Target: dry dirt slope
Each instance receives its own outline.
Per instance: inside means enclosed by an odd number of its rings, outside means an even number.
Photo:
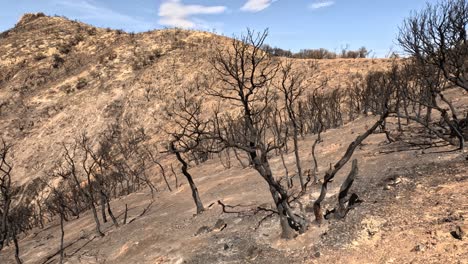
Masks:
[[[135,119],[139,126],[143,126],[150,135],[157,139],[161,137],[158,128],[158,120],[165,106],[175,100],[182,91],[188,91],[195,79],[210,72],[209,59],[216,46],[229,46],[228,38],[204,32],[170,29],[134,34],[94,27],[60,17],[49,17],[38,14],[25,14],[16,26],[0,35],[0,126],[1,136],[15,145],[14,150],[16,177],[22,183],[44,172],[60,154],[60,142],[67,141],[86,130],[91,137],[104,130],[110,122],[120,122],[129,117]],[[320,78],[330,77],[329,87],[344,86],[359,74],[388,67],[392,62],[388,60],[354,59],[348,60],[326,60],[319,62]],[[296,60],[295,67],[306,72],[310,69],[310,60]]]
[[[268,218],[259,225],[266,212],[255,214],[250,211],[260,205],[267,208],[272,205],[267,186],[252,169],[242,169],[237,165],[227,171],[216,160],[192,169],[204,203],[209,209],[201,215],[193,217],[195,210],[188,186],[185,184],[175,192],[162,192],[157,194],[152,204],[149,192],[136,193],[112,202],[121,222],[125,205],[129,205],[129,223],[118,228],[106,225],[104,238],[94,237],[92,219],[87,214],[65,225],[67,263],[467,263],[468,255],[466,236],[461,241],[449,234],[458,226],[466,231],[468,227],[466,220],[468,209],[466,194],[468,190],[468,161],[465,153],[447,152],[451,147],[443,146],[422,151],[401,143],[387,144],[384,134],[373,134],[355,154],[359,162],[360,172],[352,190],[364,201],[342,221],[329,221],[320,227],[312,224],[307,233],[289,241],[279,240],[279,226],[277,217]],[[58,223],[53,223],[44,230],[34,230],[20,239],[21,255],[25,263],[57,263],[57,257],[49,258],[57,252],[60,236]],[[352,139],[374,121],[373,118],[362,118],[339,129],[330,130],[323,134],[324,141],[317,149],[321,173],[325,170],[329,163],[337,160]],[[349,163],[333,183],[325,203],[326,208],[332,208],[336,203],[336,193],[349,168]],[[311,165],[310,148],[316,136],[310,136],[301,141],[301,154],[305,164]],[[12,263],[13,248],[6,248],[0,257],[0,263]],[[309,194],[302,200],[306,205],[317,197],[318,186],[312,186]],[[216,200],[238,207],[228,209],[240,213],[224,214]],[[276,157],[271,162],[275,175],[282,175],[281,163]],[[291,152],[287,157],[288,165],[293,166],[294,157]],[[224,229],[215,228],[218,223],[227,225]]]

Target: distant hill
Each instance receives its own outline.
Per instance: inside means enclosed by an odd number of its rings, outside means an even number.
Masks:
[[[120,122],[130,116],[153,137],[158,138],[162,135],[159,128],[158,116],[183,90],[188,91],[196,79],[211,71],[209,60],[216,46],[230,45],[229,38],[206,32],[175,29],[158,30],[137,34],[95,27],[61,17],[51,17],[40,14],[24,14],[15,27],[0,34],[0,122],[1,136],[14,145],[15,178],[24,182],[29,178],[37,176],[52,165],[61,150],[60,143],[69,140],[85,130],[92,136],[102,131],[112,122]],[[329,78],[328,89],[346,86],[361,74],[389,67],[393,61],[384,59],[336,59],[319,61],[319,78]],[[312,60],[294,60],[295,66],[305,71],[307,76]],[[313,80],[309,80],[308,84],[314,87]]]

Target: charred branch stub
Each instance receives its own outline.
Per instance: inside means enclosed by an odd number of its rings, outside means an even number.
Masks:
[[[322,186],[320,195],[314,203],[313,206],[316,222],[322,224],[323,214],[321,207],[321,203],[324,199],[326,195],[328,183],[332,181],[336,174],[349,160],[352,156],[356,148],[370,135],[379,127],[381,126],[384,121],[388,116],[388,110],[384,110],[386,111],[380,116],[379,120],[375,122],[373,126],[368,129],[365,133],[359,136],[349,145],[347,150],[343,157],[328,171],[325,173],[324,180]]]
[[[346,199],[348,195],[348,193],[358,173],[358,163],[356,159],[355,158],[352,162],[352,167],[350,172],[343,183],[340,189],[338,197],[338,206],[336,210],[335,211],[335,217],[339,219],[345,217],[348,212],[353,206],[357,199],[357,195],[353,194],[351,195],[352,199],[350,198],[348,199],[348,203],[346,206]]]

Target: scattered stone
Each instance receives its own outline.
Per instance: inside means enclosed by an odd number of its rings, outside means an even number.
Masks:
[[[318,252],[315,252],[314,256],[315,258],[319,258],[321,256],[321,252],[320,251],[316,251]]]
[[[227,225],[223,219],[218,219],[218,220],[215,224],[213,228],[213,231],[220,231],[224,230],[227,226]]]
[[[247,255],[251,258],[252,261],[254,259],[263,251],[256,246],[252,246],[250,247],[249,247],[247,251]]]
[[[422,252],[426,249],[425,245],[421,244],[417,244],[411,251],[416,252]]]
[[[460,226],[456,226],[454,230],[449,233],[456,239],[461,240],[462,240],[464,235],[464,233]]]
[[[195,236],[196,236],[207,233],[211,232],[211,229],[207,226],[202,226],[202,228],[201,226],[195,234]]]
[[[223,247],[224,250],[228,250],[230,247],[226,242]]]
[[[313,208],[313,204],[308,204],[307,206],[306,204],[305,211],[308,213],[313,213],[314,212]]]
[[[377,233],[377,230],[373,230],[369,229],[367,231],[368,235],[372,237],[373,236]]]
[[[397,185],[401,183],[402,181],[401,177],[398,177],[394,180],[393,185]]]
[[[383,189],[386,190],[390,190],[391,188],[391,186],[389,185],[385,185]]]

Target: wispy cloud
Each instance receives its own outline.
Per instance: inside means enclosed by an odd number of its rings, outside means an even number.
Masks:
[[[241,10],[249,12],[258,12],[263,10],[269,7],[275,0],[247,0],[247,1],[241,8]]]
[[[104,25],[108,26],[119,25],[125,25],[127,29],[134,30],[146,30],[151,29],[154,25],[151,21],[121,13],[107,7],[101,6],[91,0],[58,0],[54,2],[60,6],[64,8],[69,9],[69,13],[73,13],[73,17],[85,21],[90,20],[94,22],[100,22]]]
[[[158,22],[162,25],[186,28],[203,27],[207,27],[204,21],[193,17],[193,16],[207,14],[218,14],[223,13],[227,10],[225,6],[213,6],[191,5],[187,5],[183,3],[179,0],[166,0],[160,5],[158,14],[160,18]]]
[[[312,9],[318,9],[328,7],[333,5],[336,3],[333,1],[316,1],[312,3],[308,6]]]

